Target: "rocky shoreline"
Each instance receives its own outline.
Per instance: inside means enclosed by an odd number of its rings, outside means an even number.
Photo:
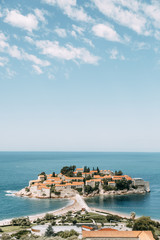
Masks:
[[[83,197],[88,198],[88,197],[101,196],[110,196],[125,195],[140,194],[144,194],[148,193],[144,190],[140,189],[129,189],[131,190],[123,189],[125,190],[120,190],[114,191],[116,190],[107,191],[103,191],[103,190],[98,193],[96,192],[94,192],[90,194],[86,195],[84,193]]]
[[[116,190],[107,191],[101,190],[98,194],[97,191],[95,191],[90,194],[83,194],[82,197],[87,198],[97,196],[116,196],[137,194],[144,194],[148,193],[144,190],[140,189],[129,189],[131,190],[123,189],[125,190],[120,190],[114,191]],[[56,199],[61,198],[61,199],[66,198],[71,198],[73,197],[78,193],[74,190],[70,190],[72,191],[61,191],[61,194],[57,196],[58,195],[52,194],[51,194],[50,198]],[[15,193],[16,196],[23,197],[36,198],[43,199],[47,199],[50,197],[42,196],[40,197],[35,194],[33,194],[30,192],[26,192],[25,188],[19,191],[20,192]]]

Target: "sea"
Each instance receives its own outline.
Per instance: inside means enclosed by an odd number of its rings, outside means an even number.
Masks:
[[[124,174],[130,175],[132,177],[139,177],[150,182],[150,186],[151,192],[143,195],[132,195],[105,197],[103,196],[90,198],[86,199],[87,204],[92,207],[113,211],[119,213],[129,214],[134,211],[137,216],[149,216],[154,219],[160,219],[160,153],[134,153],[90,152],[0,152],[0,220],[14,218],[16,217],[33,215],[50,211],[62,208],[68,204],[70,204],[70,200],[64,199],[60,200],[52,199],[33,199],[17,197],[13,194],[26,186],[30,180],[37,179],[38,174],[44,171],[48,174],[54,172],[52,171],[59,172],[63,166],[77,165],[75,166],[80,167],[88,166],[92,169],[93,168],[99,167],[99,169],[105,169],[114,171],[117,170],[122,170]]]

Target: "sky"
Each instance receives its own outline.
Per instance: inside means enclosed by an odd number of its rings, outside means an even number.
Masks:
[[[155,152],[160,151],[160,2],[155,0],[135,0],[131,1],[125,0],[89,0],[85,1],[75,0],[0,0],[0,151],[68,151]]]

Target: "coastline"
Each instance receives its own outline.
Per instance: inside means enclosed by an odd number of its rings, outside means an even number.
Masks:
[[[85,208],[87,211],[92,212],[99,214],[111,214],[120,216],[120,217],[129,219],[131,215],[123,212],[119,212],[111,210],[107,210],[100,208],[88,207],[84,199],[86,199],[78,194],[77,193],[74,197],[70,198],[71,202],[62,208],[52,211],[42,213],[28,216],[22,216],[25,217],[29,217],[29,218],[32,223],[39,218],[43,218],[47,213],[55,215],[55,216],[60,215],[66,214],[69,211],[78,211],[82,209],[83,208]],[[0,220],[0,227],[10,225],[10,223],[13,218],[9,219]],[[160,219],[152,219],[152,220],[160,222]],[[137,215],[135,219],[139,217],[141,217]]]
[[[83,208],[88,209],[86,210],[90,211],[90,209],[80,195],[79,196],[78,194],[71,198],[70,197],[71,202],[62,208],[55,210],[46,212],[33,215],[25,216],[20,216],[23,217],[29,217],[30,221],[32,222],[38,219],[39,218],[43,218],[46,214],[47,213],[52,214],[58,216],[56,215],[61,215],[65,214],[69,211],[78,211],[82,209]],[[0,220],[0,226],[5,226],[10,225],[11,222],[13,218],[9,219]],[[16,218],[18,218],[17,216]]]

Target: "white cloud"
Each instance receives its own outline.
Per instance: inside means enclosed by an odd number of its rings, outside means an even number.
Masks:
[[[34,10],[36,16],[39,21],[45,22],[46,21],[44,15],[45,14],[43,10],[37,9]]]
[[[135,50],[145,50],[150,48],[150,45],[148,43],[142,42],[136,42],[133,46]]]
[[[50,64],[48,61],[39,59],[39,58],[34,55],[30,54],[24,52],[23,55],[24,60],[28,60],[34,63],[43,67],[49,66]]]
[[[96,24],[98,25],[94,25],[92,28],[93,33],[97,36],[102,38],[106,38],[104,39],[111,41],[119,42],[121,41],[120,37],[116,31],[115,31],[113,27],[112,27],[107,24]]]
[[[132,1],[124,0],[93,0],[93,1],[100,12],[117,23],[123,26],[127,27],[132,30],[139,34],[147,36],[154,36],[157,38],[156,30],[160,29],[160,1],[158,0],[144,1],[136,0]]]
[[[95,47],[93,43],[90,39],[84,38],[83,37],[83,41],[88,44],[92,47]]]
[[[56,28],[55,31],[59,37],[65,38],[67,36],[66,31],[65,29],[61,28]]]
[[[141,14],[138,12],[133,12],[136,11],[138,7],[137,5],[135,8],[132,8],[134,11],[133,10],[132,12],[131,7],[135,4],[127,4],[128,0],[127,1],[123,0],[122,1],[118,0],[94,0],[95,5],[96,5],[100,12],[101,12],[108,17],[112,19],[121,25],[125,26],[133,30],[139,34],[148,35],[150,34],[150,31],[147,30],[147,21],[145,17]],[[123,8],[124,5],[130,8],[130,9]]]
[[[72,36],[76,38],[77,38],[77,36],[76,32],[72,30],[71,33]]]
[[[28,36],[25,36],[25,40],[30,43],[33,43],[34,42],[32,38]]]
[[[125,60],[125,57],[121,54],[119,52],[116,48],[114,48],[109,51],[110,57],[110,59],[114,60],[118,60],[116,59],[121,60]]]
[[[23,60],[32,62],[37,65],[39,65],[43,67],[46,67],[50,65],[50,62],[46,60],[42,60],[36,56],[31,54],[26,53],[24,50],[20,49],[15,45],[9,45],[9,42],[8,44],[6,36],[2,33],[0,33],[0,51],[3,52],[4,52],[11,56],[11,57],[15,58],[19,60]],[[30,37],[29,39],[31,40]]]
[[[6,71],[9,79],[10,77],[10,79],[13,78],[16,74],[16,72],[11,70],[12,69],[7,68]]]
[[[4,57],[0,57],[0,66],[2,67],[6,65],[8,61],[8,58]]]
[[[56,41],[52,42],[48,40],[44,41],[37,41],[36,44],[37,47],[42,50],[42,54],[44,54],[54,58],[62,59],[67,60],[72,60],[74,61],[79,60],[82,62],[90,64],[97,64],[99,60],[99,57],[92,55],[87,49],[83,48],[76,48],[69,44],[65,46],[64,47],[59,45],[59,42]]]
[[[78,7],[77,4],[76,0],[44,0],[42,1],[48,4],[53,5],[53,6],[56,5],[61,9],[63,10],[64,14],[65,14],[70,18],[80,21],[88,22],[93,21],[93,19],[85,13],[84,9],[82,7]]]
[[[0,33],[0,50],[1,52],[5,50],[4,49],[8,46],[7,40],[7,37],[1,32]]]
[[[116,60],[118,56],[118,52],[117,49],[112,49],[110,52],[110,59]]]
[[[84,29],[84,28],[78,26],[73,24],[72,26],[75,32],[76,32],[81,35],[83,35]]]
[[[30,32],[32,32],[32,30],[36,30],[38,27],[38,21],[36,16],[32,14],[29,14],[25,16],[20,13],[19,10],[10,10],[12,11],[7,10],[5,20],[4,18],[4,22],[11,24],[13,26],[21,28],[26,30]]]
[[[44,73],[43,72],[40,67],[36,65],[32,65],[32,66],[36,73],[40,75],[40,74]]]
[[[15,46],[8,46],[8,54],[12,57],[19,59],[19,60],[22,59],[22,55],[20,50],[19,50],[17,46],[13,45]]]

